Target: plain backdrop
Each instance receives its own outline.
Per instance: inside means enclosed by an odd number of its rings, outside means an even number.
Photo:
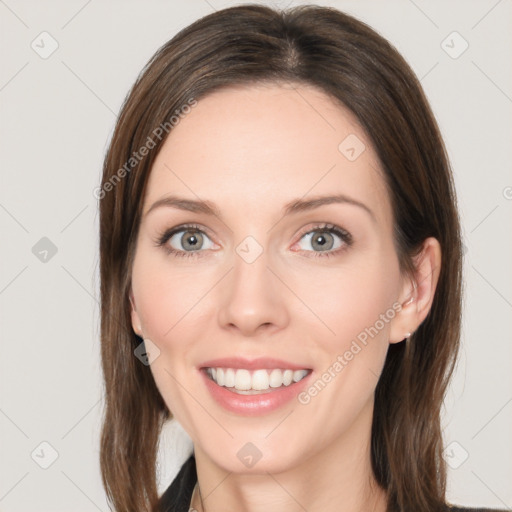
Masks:
[[[0,207],[1,244],[0,259],[0,385],[0,511],[108,511],[99,471],[98,448],[102,401],[102,388],[99,357],[98,206],[92,190],[99,185],[102,162],[120,105],[142,67],[160,46],[193,20],[236,2],[209,0],[165,1],[115,1],[95,0],[41,1],[0,0],[1,59],[0,74],[0,144],[1,166]],[[456,503],[512,508],[512,345],[510,323],[512,308],[512,176],[510,171],[512,131],[512,2],[508,0],[450,1],[414,0],[374,1],[308,2],[336,7],[368,23],[397,47],[420,79],[442,130],[455,174],[466,247],[463,345],[460,361],[446,401],[444,420],[449,472],[449,500]],[[164,432],[160,457],[160,490],[167,487],[192,446],[180,426],[170,422]],[[265,3],[283,8],[300,2],[277,1]]]

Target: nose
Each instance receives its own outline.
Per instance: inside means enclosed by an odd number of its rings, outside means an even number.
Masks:
[[[289,321],[289,311],[286,304],[286,288],[268,266],[268,259],[265,252],[250,264],[237,254],[234,254],[233,268],[223,281],[220,305],[218,312],[219,325],[224,329],[236,331],[241,335],[252,338],[262,332],[270,333],[285,328]]]

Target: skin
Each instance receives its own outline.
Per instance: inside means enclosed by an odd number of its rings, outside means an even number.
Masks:
[[[437,240],[429,237],[416,261],[416,275],[402,275],[392,238],[393,222],[390,198],[371,142],[352,114],[316,88],[297,84],[235,86],[207,95],[170,133],[155,162],[149,178],[132,272],[131,302],[133,331],[156,344],[161,352],[150,367],[163,399],[194,442],[199,486],[206,511],[385,511],[386,494],[374,481],[369,458],[374,392],[390,343],[403,342],[407,332],[414,332],[429,312],[439,274],[441,252]],[[358,334],[372,325],[395,304],[399,310],[323,389],[306,404],[293,400],[272,413],[248,417],[223,410],[211,397],[197,370],[208,359],[235,355],[276,357],[313,370],[312,383],[351,347]],[[188,258],[179,258],[154,244],[160,233],[185,223],[196,223],[204,232],[203,245]],[[373,216],[357,205],[336,203],[283,216],[282,207],[291,201],[338,193],[360,201],[373,212]],[[146,214],[154,202],[170,194],[194,200],[208,200],[218,206],[219,216],[159,206]],[[354,237],[350,246],[335,235],[326,235],[335,245],[329,258],[304,234],[318,231],[323,222],[343,228]],[[247,263],[235,250],[247,236],[252,236],[264,251],[253,263]],[[337,147],[351,133],[365,144],[365,150],[352,162]],[[250,441],[263,455],[251,469],[243,466],[236,453]],[[186,253],[186,247],[177,235],[172,247]],[[203,509],[197,493],[190,504],[197,510]]]

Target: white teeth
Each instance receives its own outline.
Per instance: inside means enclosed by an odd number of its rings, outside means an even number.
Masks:
[[[224,375],[224,385],[227,387],[234,387],[235,385],[235,373],[233,369],[230,368],[225,370]]]
[[[223,386],[225,385],[224,370],[225,369],[219,368],[218,368],[216,372],[216,381],[219,386]]]
[[[296,382],[300,381],[307,374],[307,370],[295,370],[293,374],[293,381]]]
[[[266,370],[256,370],[252,377],[252,389],[257,390],[264,390],[268,389],[269,385],[269,376]]]
[[[276,388],[281,386],[283,383],[283,375],[282,371],[278,369],[274,369],[270,374],[269,379],[269,383],[270,387]]]
[[[288,386],[294,382],[299,382],[308,374],[308,370],[304,369],[295,371],[288,369],[284,370],[278,369],[267,370],[261,369],[250,371],[246,369],[218,368],[208,368],[207,373],[218,385],[235,389],[239,391],[247,391],[251,390],[260,391],[268,390],[269,388],[278,388],[282,386]]]
[[[247,390],[251,389],[251,375],[249,371],[244,369],[236,370],[235,377],[234,387],[239,390]]]

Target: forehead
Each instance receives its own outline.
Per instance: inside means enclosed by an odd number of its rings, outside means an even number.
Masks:
[[[162,147],[151,171],[145,199],[144,212],[155,201],[169,194],[178,195],[192,199],[201,198],[249,215],[279,208],[295,198],[328,194],[345,194],[365,203],[372,208],[380,222],[390,222],[391,208],[380,165],[367,135],[349,110],[316,88],[300,84],[259,84],[226,88],[210,94],[199,100],[172,130]]]

